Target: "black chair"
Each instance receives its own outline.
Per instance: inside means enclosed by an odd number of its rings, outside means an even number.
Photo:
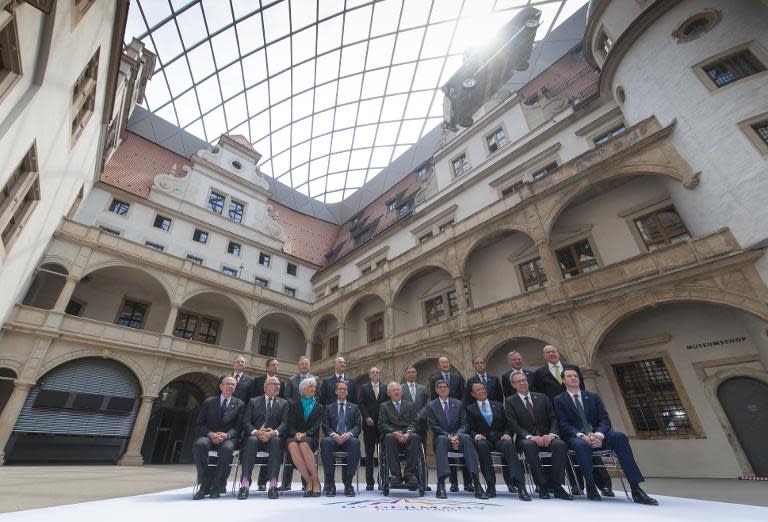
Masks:
[[[608,472],[610,470],[614,470],[618,476],[623,490],[627,499],[632,501],[632,499],[627,488],[627,484],[625,480],[625,475],[617,456],[614,451],[606,449],[602,450],[597,450],[593,451],[593,457],[599,457],[599,462],[593,462],[593,468],[603,468]],[[579,464],[575,462],[575,452],[572,450],[568,450],[568,458],[569,464],[573,470],[580,468]]]

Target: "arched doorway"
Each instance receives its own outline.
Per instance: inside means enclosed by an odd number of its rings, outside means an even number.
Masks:
[[[1,414],[14,389],[14,382],[17,376],[13,370],[8,368],[0,368],[0,414]]]
[[[45,263],[38,268],[33,281],[22,302],[25,305],[48,310],[53,308],[59,295],[65,284],[68,273],[65,267],[56,263]]]
[[[739,441],[755,474],[762,477],[768,477],[768,446],[765,442],[765,435],[768,431],[768,384],[750,377],[733,377],[722,382],[717,389],[717,396]]]
[[[141,386],[134,373],[126,366],[116,360],[88,357],[67,362],[48,371],[30,391],[6,447],[6,461],[10,463],[81,462],[105,462],[116,463],[127,447],[140,403]]]
[[[196,436],[194,427],[200,407],[206,397],[215,394],[217,389],[215,377],[206,374],[192,373],[183,376],[171,382],[163,388],[153,406],[141,452],[144,462],[148,464],[172,464],[192,462],[192,444]]]

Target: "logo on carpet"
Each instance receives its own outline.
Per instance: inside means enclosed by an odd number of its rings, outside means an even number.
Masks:
[[[457,511],[483,510],[489,507],[501,507],[501,504],[496,504],[484,502],[444,500],[417,498],[399,498],[395,499],[381,499],[331,502],[324,505],[340,507],[344,509],[363,509],[381,511]]]

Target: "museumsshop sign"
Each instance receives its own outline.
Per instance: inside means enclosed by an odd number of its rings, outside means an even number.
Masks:
[[[699,343],[686,345],[686,350],[695,350],[715,347],[733,344],[737,344],[745,342],[747,338],[743,336],[739,336],[741,337],[736,337],[717,339],[703,342]]]

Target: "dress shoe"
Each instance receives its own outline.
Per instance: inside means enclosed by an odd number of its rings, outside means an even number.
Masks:
[[[392,476],[390,480],[390,486],[398,486],[402,485],[404,479],[400,476]]]
[[[280,491],[290,491],[292,488],[292,486],[290,485],[284,485],[280,487]],[[304,490],[305,490],[305,488],[301,488]]]
[[[213,499],[220,498],[220,491],[218,487],[214,487],[211,491],[209,497]]]
[[[238,500],[244,500],[248,498],[249,496],[249,488],[247,487],[241,487],[239,490],[237,497]]]
[[[418,487],[419,483],[419,482],[418,478],[414,475],[412,475],[407,478],[407,483],[410,489],[414,490]]]
[[[603,487],[599,489],[603,497],[615,497],[615,493],[613,491],[610,487]]]
[[[554,490],[554,494],[556,498],[564,500],[573,500],[573,496],[568,493],[562,486],[558,485],[557,485],[552,489]]]
[[[451,484],[450,487],[450,492],[452,492],[454,493],[459,491],[459,487],[458,484]]]
[[[356,493],[354,487],[351,485],[345,485],[344,491],[344,495],[347,497],[354,497]]]
[[[432,491],[432,489],[428,484],[425,488],[425,491],[430,492]]]
[[[206,494],[205,488],[201,486],[193,496],[193,500],[199,500],[205,498]]]
[[[373,484],[369,484],[367,485],[366,486],[366,491],[372,491],[374,490],[374,486]]]
[[[306,490],[303,494],[303,497],[307,498],[312,497],[314,497],[314,492],[310,490]]]
[[[497,495],[496,489],[495,485],[490,484],[492,485],[488,485],[487,490],[487,494],[489,498],[495,498]]]
[[[586,490],[587,492],[587,498],[590,500],[596,501],[600,501],[603,499],[595,486],[587,486]]]
[[[648,496],[640,487],[637,487],[632,489],[631,493],[633,501],[636,503],[648,505],[658,505],[658,501]]]
[[[571,492],[570,494],[573,496],[581,496],[583,493],[580,488],[576,487],[572,487],[570,488]]]
[[[267,495],[269,499],[275,499],[279,498],[279,494],[276,487],[272,486],[271,486],[268,491]]]
[[[325,491],[325,496],[328,497],[335,497],[336,495],[336,490],[335,486],[331,486],[333,487],[327,487]]]
[[[487,500],[489,498],[488,494],[484,491],[482,487],[478,485],[478,486],[474,487],[474,494],[475,498],[483,500]]]
[[[447,494],[445,488],[445,484],[443,483],[439,483],[437,484],[436,493],[436,498],[441,499],[447,499]]]
[[[516,488],[518,489],[518,498],[522,501],[531,501],[531,497],[529,493],[527,491],[525,487],[520,486],[520,487]]]
[[[517,489],[515,485],[511,483],[509,483],[507,484],[508,492],[511,493],[516,493],[517,491]]]
[[[538,491],[538,498],[543,499],[550,499],[551,497],[548,489],[546,488],[539,488]]]
[[[474,486],[469,484],[465,484],[464,487],[464,491],[467,492],[473,493],[475,492],[475,488]]]
[[[259,484],[258,487],[258,491],[263,492],[261,491],[266,491],[266,485],[264,484]]]

